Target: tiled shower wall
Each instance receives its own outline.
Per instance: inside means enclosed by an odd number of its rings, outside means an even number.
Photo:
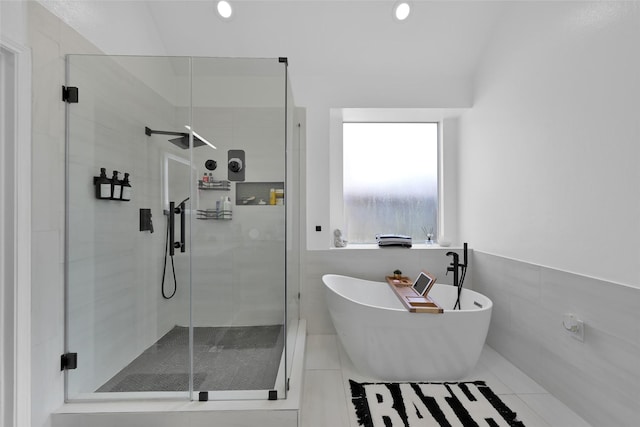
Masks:
[[[193,321],[195,326],[241,326],[282,324],[284,317],[284,265],[285,253],[284,206],[261,206],[236,204],[236,183],[231,183],[231,191],[215,191],[199,190],[191,206],[196,209],[214,209],[221,196],[230,196],[232,203],[232,221],[198,220],[193,223],[191,274],[193,298]],[[216,160],[218,166],[212,173],[215,180],[227,179],[227,152],[232,149],[245,151],[245,182],[284,182],[285,173],[284,140],[284,108],[266,107],[248,107],[195,107],[193,113],[193,123],[199,134],[204,135],[216,145],[217,151],[204,146],[193,149],[193,160],[198,176],[207,171],[204,166],[207,159]],[[182,256],[175,264],[178,276],[188,277],[188,260]],[[182,291],[178,296],[184,310],[189,311],[188,293]],[[274,79],[273,85],[282,89],[282,79]]]
[[[594,425],[636,426],[640,412],[640,374],[638,368],[640,361],[640,289],[639,289],[477,251],[473,251],[473,288],[491,298],[494,305],[487,343],[583,417]],[[571,312],[584,322],[584,342],[574,339],[563,327],[563,315]]]

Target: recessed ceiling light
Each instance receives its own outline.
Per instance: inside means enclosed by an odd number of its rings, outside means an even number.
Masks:
[[[233,11],[231,5],[228,1],[222,0],[217,2],[217,11],[220,16],[225,19],[228,19],[232,17]]]
[[[395,4],[394,9],[394,16],[397,20],[401,21],[406,20],[410,13],[410,7],[409,3],[405,2],[399,2]]]

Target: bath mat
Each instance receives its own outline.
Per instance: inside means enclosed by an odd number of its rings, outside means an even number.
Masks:
[[[517,420],[517,414],[509,409],[483,381],[454,382],[360,383],[350,380],[352,399],[360,427],[375,427],[459,426],[464,427],[488,426],[493,427],[524,427],[523,423]]]

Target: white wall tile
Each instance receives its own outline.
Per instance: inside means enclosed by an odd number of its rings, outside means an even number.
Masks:
[[[494,313],[487,342],[503,356],[589,421],[597,425],[613,424],[631,426],[638,414],[636,405],[640,372],[636,364],[640,357],[640,347],[636,341],[638,321],[636,310],[640,290],[582,276],[499,257],[475,251],[473,272],[475,288],[494,300]],[[585,339],[582,343],[570,336],[562,326],[563,314],[572,312],[585,321]],[[536,392],[535,389],[520,389],[507,379],[505,383],[519,393]],[[500,277],[506,270],[510,271],[510,287]],[[535,296],[539,288],[539,299]]]
[[[63,266],[58,259],[59,241],[61,237],[58,230],[33,232],[32,259],[36,261],[37,265],[32,274],[32,282],[39,286],[33,286],[31,303],[32,309],[32,330],[31,341],[32,345],[40,345],[48,341],[54,336],[59,336],[61,332],[60,326],[64,321],[64,298],[63,275]]]
[[[541,303],[558,313],[574,313],[590,327],[596,328],[630,342],[640,345],[636,338],[640,329],[640,312],[637,308],[640,303],[640,293],[638,289],[625,286],[612,284],[605,281],[552,269],[543,269],[541,277]]]

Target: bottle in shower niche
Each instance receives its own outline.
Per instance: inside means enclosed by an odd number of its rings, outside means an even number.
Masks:
[[[217,218],[220,219],[224,219],[225,217],[225,213],[224,206],[226,197],[225,196],[221,196],[219,201],[216,202]]]
[[[101,199],[110,199],[112,193],[111,184],[111,180],[107,177],[105,168],[101,168],[99,177],[94,178],[94,182],[96,190],[96,198]]]
[[[223,218],[226,219],[231,219],[232,214],[231,201],[229,196],[224,197],[223,206]]]
[[[120,200],[125,201],[129,201],[131,200],[132,192],[132,188],[130,184],[129,177],[129,173],[125,173],[124,178],[121,183],[122,188],[121,189],[121,196]]]
[[[276,190],[275,188],[271,188],[270,191],[270,198],[269,205],[276,205]]]
[[[118,200],[120,200],[121,196],[122,185],[121,181],[118,178],[118,171],[113,171],[113,175],[111,181],[111,199]]]

